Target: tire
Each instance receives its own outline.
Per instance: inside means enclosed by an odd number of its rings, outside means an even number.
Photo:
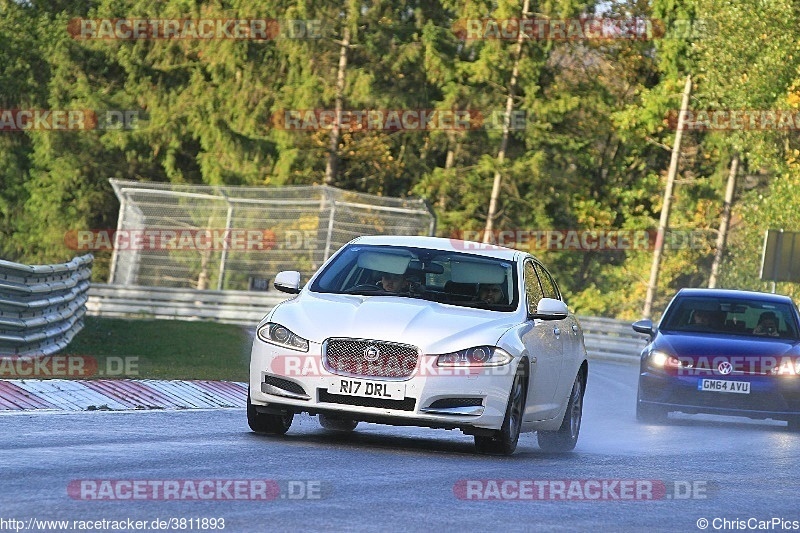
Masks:
[[[254,432],[262,434],[281,435],[285,434],[291,426],[293,419],[293,413],[289,413],[285,415],[276,415],[257,412],[255,407],[251,402],[250,397],[248,392],[247,405],[247,418],[249,427]]]
[[[637,392],[636,417],[638,422],[650,424],[662,424],[666,422],[668,418],[668,413],[664,408],[654,405],[643,404],[639,399],[639,395]]]
[[[351,419],[335,417],[323,414],[319,414],[318,418],[321,426],[327,430],[342,432],[352,432],[357,426],[359,422]]]
[[[494,455],[511,455],[515,451],[519,439],[526,396],[526,376],[524,367],[522,363],[517,369],[511,388],[502,428],[492,436],[474,435],[476,451],[481,454]]]
[[[560,429],[553,431],[537,431],[537,438],[539,446],[542,450],[550,452],[565,452],[572,451],[576,446],[581,426],[584,389],[584,378],[580,371],[574,381],[566,411]]]

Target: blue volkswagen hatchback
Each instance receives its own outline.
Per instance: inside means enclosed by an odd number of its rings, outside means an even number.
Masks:
[[[704,289],[681,289],[666,308],[658,327],[648,319],[633,323],[633,330],[651,337],[641,356],[637,401],[637,420],[648,422],[664,421],[669,412],[705,413],[785,420],[793,430],[800,429],[800,318],[797,307],[789,297],[773,294],[732,290]]]

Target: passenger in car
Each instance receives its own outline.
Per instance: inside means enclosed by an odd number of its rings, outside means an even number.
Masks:
[[[776,337],[780,336],[778,329],[778,322],[775,313],[771,311],[767,311],[762,313],[759,318],[757,326],[753,330],[753,335],[770,336]]]

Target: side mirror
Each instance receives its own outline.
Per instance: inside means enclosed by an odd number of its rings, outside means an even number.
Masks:
[[[282,292],[293,294],[298,294],[300,291],[300,273],[297,271],[282,271],[276,275],[273,284],[274,288]]]
[[[632,326],[633,330],[640,333],[648,335],[652,338],[655,334],[653,322],[649,319],[643,319],[633,323]]]
[[[530,314],[529,319],[556,320],[561,320],[567,318],[569,311],[565,303],[561,300],[549,298],[543,298],[538,302],[536,313]]]

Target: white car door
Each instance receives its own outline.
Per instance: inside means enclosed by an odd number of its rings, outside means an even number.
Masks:
[[[530,361],[530,374],[527,404],[524,420],[529,421],[550,419],[557,414],[560,403],[557,396],[563,364],[563,344],[567,326],[566,320],[546,320],[536,319],[530,321],[522,336]],[[524,286],[528,312],[534,313],[539,302],[544,295],[541,283],[534,267],[534,263],[529,260],[524,264]]]
[[[562,335],[562,352],[559,376],[559,383],[557,387],[556,395],[564,404],[568,400],[582,357],[579,356],[580,350],[580,331],[577,320],[571,314],[564,320],[560,322],[564,325],[560,328]],[[552,298],[561,299],[561,293],[548,271],[541,265],[536,262],[535,267],[543,288],[544,296]]]

